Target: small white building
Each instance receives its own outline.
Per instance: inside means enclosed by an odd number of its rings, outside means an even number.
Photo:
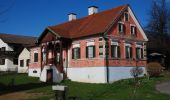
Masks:
[[[17,71],[18,67],[18,57],[21,52],[23,49],[23,48],[31,46],[36,43],[36,38],[34,37],[26,36],[22,36],[18,35],[8,34],[0,33],[0,71]]]
[[[18,73],[28,73],[28,70],[30,58],[30,50],[29,52],[28,48],[24,48],[20,54],[19,53],[18,62],[19,62],[18,65]]]

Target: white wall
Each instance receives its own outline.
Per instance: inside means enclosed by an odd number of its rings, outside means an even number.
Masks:
[[[28,49],[24,48],[20,54],[18,58],[18,73],[27,73],[28,71],[28,66],[26,65],[27,63],[27,59],[30,59],[30,51],[29,53]],[[20,65],[20,60],[24,60],[24,65],[22,68]]]
[[[82,68],[67,68],[67,74],[68,78],[72,80],[73,81],[83,82],[90,83],[106,83],[106,68],[104,67],[84,67]]]
[[[6,47],[6,51],[13,51],[13,48],[11,47],[1,39],[0,40],[0,49],[2,47]]]
[[[39,68],[29,68],[28,71],[28,76],[36,77],[40,77],[41,71],[41,69]],[[33,72],[36,71],[36,73]]]
[[[0,71],[17,71],[17,65],[14,65],[13,62],[13,58],[5,58],[5,64],[4,65],[0,65]],[[13,51],[13,48],[8,45],[9,44],[5,43],[4,42],[1,38],[0,41],[0,48],[5,47],[6,51]]]
[[[44,67],[40,76],[40,81],[45,82],[47,81],[47,71],[48,69],[52,69],[53,71],[53,76],[52,74],[53,78],[53,82],[61,82],[61,81],[63,78],[63,74],[62,74],[57,70],[56,66],[51,65],[53,66],[48,65],[44,66]]]
[[[107,76],[106,67],[88,67],[84,68],[85,67],[81,68],[68,68],[67,70],[67,74],[68,78],[72,80],[73,81],[81,82],[92,83],[107,83]],[[111,83],[115,81],[117,81],[123,79],[132,78],[131,74],[130,76],[130,71],[132,67],[109,67],[109,82]],[[142,67],[144,71],[144,73],[140,76],[143,76],[144,75],[146,70],[145,71],[145,67]]]
[[[109,67],[109,81],[110,83],[116,81],[123,79],[132,78],[131,73],[130,75],[130,70],[135,67]],[[142,68],[144,72],[141,76],[143,76],[145,73],[146,72],[145,67],[142,67]]]

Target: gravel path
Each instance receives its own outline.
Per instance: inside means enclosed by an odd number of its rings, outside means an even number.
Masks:
[[[165,93],[170,95],[170,81],[162,83],[161,83],[157,85],[156,84],[156,89],[162,93]]]

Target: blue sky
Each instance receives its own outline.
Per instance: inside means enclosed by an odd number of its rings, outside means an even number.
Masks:
[[[60,23],[68,21],[68,17],[67,14],[72,12],[77,14],[77,18],[80,18],[84,16],[87,16],[87,8],[92,5],[98,6],[99,8],[99,12],[116,7],[117,6],[125,4],[130,4],[130,5],[134,12],[137,18],[143,27],[145,26],[148,20],[148,13],[151,6],[151,4],[152,0],[0,0],[0,12],[7,10],[7,12],[0,14],[0,33],[5,33],[23,35],[34,36],[38,36],[43,32],[44,28],[51,25],[55,25]],[[170,5],[169,1],[167,5]]]

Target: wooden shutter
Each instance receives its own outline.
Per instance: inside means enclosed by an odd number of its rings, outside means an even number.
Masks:
[[[135,26],[134,28],[134,33],[136,37],[137,35],[137,31]]]
[[[126,58],[130,58],[128,56],[128,46],[126,46],[125,49],[126,54]]]
[[[96,55],[96,50],[94,45],[93,47],[93,57],[97,56]]]
[[[86,58],[88,58],[88,47],[86,47]]]
[[[143,60],[143,48],[141,48],[141,57]]]
[[[125,35],[126,28],[127,27],[123,24],[122,23],[123,27],[123,32]]]
[[[113,50],[114,51],[113,47],[114,48],[113,44],[112,46],[111,44],[111,56],[112,58],[114,54]]]
[[[117,57],[120,58],[121,56],[121,55],[120,52],[121,54],[120,50],[120,46],[117,46]]]
[[[78,49],[78,59],[80,59],[80,48],[76,48]]]
[[[131,26],[130,30],[131,28],[131,35],[133,35],[133,26]]]
[[[138,56],[138,48],[136,48],[136,59],[140,58]]]
[[[72,50],[72,59],[74,59],[74,47]]]
[[[119,22],[118,27],[119,32],[121,32],[121,22],[120,24]]]
[[[130,47],[130,57],[131,59],[133,55],[132,54],[132,47]]]

